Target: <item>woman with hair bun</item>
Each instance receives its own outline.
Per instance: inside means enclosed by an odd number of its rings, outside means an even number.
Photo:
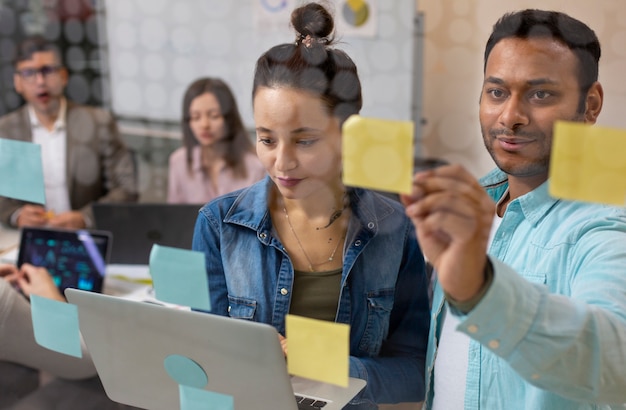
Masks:
[[[424,396],[424,367],[429,319],[429,308],[424,260],[412,225],[400,203],[365,189],[347,187],[342,182],[341,140],[343,122],[351,115],[359,113],[362,105],[361,87],[355,64],[345,52],[334,48],[334,21],[327,9],[316,3],[310,3],[293,10],[291,21],[296,33],[296,41],[272,47],[257,60],[252,90],[257,154],[269,176],[247,188],[212,201],[199,211],[192,248],[205,253],[213,313],[271,324],[285,336],[285,315],[290,314],[350,324],[350,376],[367,380],[367,386],[351,403],[349,408],[377,408],[377,403],[419,402]],[[286,355],[288,340],[280,336]]]

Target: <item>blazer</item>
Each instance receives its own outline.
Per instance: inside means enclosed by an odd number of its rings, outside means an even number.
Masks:
[[[66,123],[67,146],[66,161],[66,169],[69,197],[72,210],[79,210],[87,220],[93,221],[91,206],[94,201],[109,202],[125,202],[136,201],[138,197],[137,178],[132,154],[126,147],[119,134],[115,120],[109,112],[100,108],[80,105],[67,100]],[[28,104],[0,118],[0,138],[32,142],[32,134],[28,108]],[[10,216],[27,202],[4,197],[0,197],[0,222],[10,225]]]

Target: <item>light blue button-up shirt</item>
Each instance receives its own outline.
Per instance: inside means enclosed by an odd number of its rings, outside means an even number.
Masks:
[[[472,337],[468,353],[469,364],[465,389],[465,409],[544,409],[548,410],[595,409],[626,409],[626,395],[626,209],[586,203],[558,200],[549,196],[547,182],[535,190],[510,202],[488,252],[494,268],[494,281],[481,301],[469,314],[460,316],[461,322],[457,329]],[[435,286],[427,364],[427,410],[433,398],[433,368],[441,326],[443,309],[447,308],[441,287]],[[507,189],[506,175],[496,169],[481,180],[491,197],[497,202]]]

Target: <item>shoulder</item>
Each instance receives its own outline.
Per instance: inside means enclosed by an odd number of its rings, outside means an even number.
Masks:
[[[93,106],[83,105],[68,101],[67,112],[68,124],[71,121],[92,121],[99,125],[109,124],[114,121],[113,115],[109,110],[102,108]]]
[[[354,208],[358,211],[360,215],[367,217],[372,217],[381,220],[389,218],[397,218],[409,220],[405,214],[403,205],[398,201],[368,189],[357,188],[352,190],[351,195],[351,201],[355,202]]]
[[[186,161],[186,148],[184,147],[179,147],[170,154],[169,159],[170,164],[176,164],[185,163]]]
[[[598,232],[606,230],[615,232],[622,235],[626,234],[626,208],[605,205],[578,201],[570,201],[562,200],[557,203],[551,216],[553,220],[559,221],[569,229],[575,236],[581,236],[590,231]]]
[[[7,131],[10,135],[0,135],[0,137],[7,138],[13,138],[10,134],[17,128],[21,128],[21,124],[28,124],[28,117],[27,104],[17,109],[0,117],[0,128],[3,131]]]
[[[272,183],[269,178],[265,178],[245,188],[234,191],[218,197],[214,199],[201,208],[200,213],[206,216],[215,218],[222,222],[248,226],[255,229],[261,224],[267,213],[267,205],[268,193]]]

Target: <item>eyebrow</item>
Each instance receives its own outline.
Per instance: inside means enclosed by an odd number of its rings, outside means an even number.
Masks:
[[[536,79],[533,79],[526,82],[526,84],[530,86],[545,85],[547,84],[552,85],[556,85],[559,83],[553,79],[547,78],[540,78]],[[493,84],[504,85],[505,81],[499,78],[495,77],[487,77],[483,83],[491,83]]]
[[[302,127],[294,130],[289,133],[293,135],[294,135],[311,132],[320,132],[320,130],[315,128],[307,127]],[[274,132],[270,129],[263,127],[256,127],[256,131],[259,132],[271,133]]]

